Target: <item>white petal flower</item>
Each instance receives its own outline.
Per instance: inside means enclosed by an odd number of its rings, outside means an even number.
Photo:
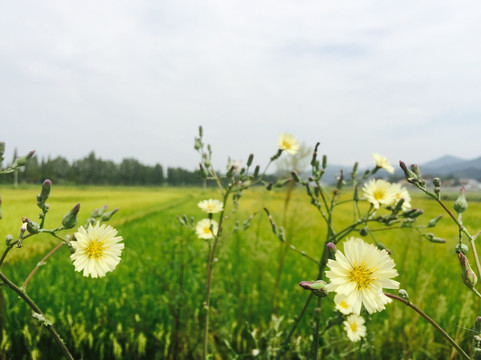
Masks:
[[[108,225],[102,224],[101,226],[98,222],[93,226],[90,224],[87,229],[80,227],[74,235],[76,241],[72,241],[71,243],[75,251],[71,256],[76,271],[83,271],[84,276],[91,276],[92,278],[105,277],[106,273],[115,269],[120,260],[120,256],[125,244],[119,242],[124,239],[120,236],[116,236],[118,231]]]
[[[281,133],[278,139],[278,143],[279,149],[283,150],[292,155],[294,155],[298,152],[299,148],[299,146],[298,142],[291,134],[287,133]]]
[[[392,174],[394,173],[394,169],[390,162],[385,157],[380,155],[381,154],[373,153],[372,154],[372,155],[375,161],[377,167],[385,170],[389,173]]]
[[[352,307],[347,301],[347,295],[337,294],[336,295],[334,299],[335,305],[336,303],[335,309],[339,311],[344,315],[348,315],[352,313]]]
[[[210,200],[205,200],[201,201],[198,203],[198,207],[204,211],[211,214],[216,213],[223,211],[223,203],[220,201],[216,199],[208,199]]]
[[[346,320],[343,323],[345,331],[346,330],[348,338],[353,342],[359,341],[362,337],[366,336],[366,328],[364,325],[365,321],[363,317],[355,314],[351,314],[353,315],[348,316]]]
[[[394,195],[394,199],[392,204],[390,205],[395,206],[400,199],[404,199],[403,205],[402,207],[403,211],[405,211],[411,208],[411,203],[410,205],[411,198],[407,190],[399,184],[395,183],[391,185],[391,191]]]
[[[388,206],[392,204],[395,198],[395,194],[392,190],[391,185],[389,182],[379,179],[377,180],[372,180],[365,184],[362,189],[365,197],[367,201],[368,201],[373,205],[375,209],[378,209],[380,205]]]
[[[203,219],[198,222],[196,226],[196,233],[199,238],[204,239],[212,239],[217,234],[218,230],[218,224],[216,221],[208,219]],[[212,226],[212,231],[211,229]]]
[[[325,288],[330,292],[332,291],[338,294],[345,296],[345,301],[352,306],[352,313],[359,315],[363,304],[369,313],[371,313],[385,309],[384,305],[393,301],[383,294],[383,288],[391,289],[395,289],[399,288],[399,283],[391,279],[399,274],[394,268],[395,264],[388,254],[385,250],[380,250],[372,244],[369,244],[358,238],[351,238],[345,242],[344,247],[345,255],[336,250],[335,260],[329,259],[327,265],[331,269],[325,273],[330,282]]]

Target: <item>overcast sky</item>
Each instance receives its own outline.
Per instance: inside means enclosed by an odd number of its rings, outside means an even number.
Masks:
[[[276,151],[278,133],[287,131],[309,146],[321,142],[320,152],[327,154],[331,163],[349,165],[358,160],[363,165],[373,164],[371,152],[383,153],[394,165],[399,160],[421,163],[448,154],[468,159],[481,156],[481,1],[356,1],[250,0],[100,1],[19,1],[0,1],[0,140],[6,142],[8,160],[16,147],[21,154],[35,148],[40,157],[61,155],[70,160],[80,159],[92,151],[102,158],[118,162],[125,157],[134,157],[144,163],[195,169],[199,159],[192,146],[199,124],[204,126],[205,141],[212,144],[216,167],[224,166],[228,156],[245,160],[250,152],[261,165]]]

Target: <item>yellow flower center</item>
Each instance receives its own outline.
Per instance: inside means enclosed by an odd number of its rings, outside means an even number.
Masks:
[[[285,150],[289,150],[291,147],[291,143],[289,141],[285,140],[283,140],[282,143],[281,149]]]
[[[339,304],[339,306],[345,309],[349,308],[348,307],[348,305],[345,301],[341,301]]]
[[[91,240],[86,249],[86,252],[90,259],[91,258],[96,259],[96,260],[102,257],[103,257],[104,253],[105,246],[104,245],[104,241],[98,241],[96,239],[92,240]]]
[[[367,289],[369,288],[374,279],[371,275],[377,270],[374,268],[368,268],[367,263],[361,263],[359,266],[354,263],[354,265],[349,271],[348,275],[350,280],[356,283],[358,290]]]
[[[385,198],[385,195],[386,193],[384,189],[376,189],[373,193],[373,195],[374,199],[379,200],[381,200]]]
[[[353,322],[353,323],[350,324],[350,327],[353,332],[356,332],[357,330],[357,324]]]
[[[203,230],[205,234],[210,234],[211,232],[210,227],[206,226]]]

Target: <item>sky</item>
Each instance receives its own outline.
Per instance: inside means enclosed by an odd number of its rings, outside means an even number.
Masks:
[[[136,158],[144,164],[196,168],[199,158],[193,147],[199,125],[203,125],[205,142],[212,145],[214,166],[224,168],[228,157],[245,162],[250,152],[256,156],[254,162],[263,165],[276,152],[278,133],[289,132],[308,147],[320,142],[319,152],[327,155],[330,164],[352,165],[356,160],[363,166],[373,165],[372,152],[383,154],[395,165],[399,160],[420,164],[447,154],[467,159],[481,157],[481,48],[479,44],[481,3],[474,1],[397,1],[223,0],[127,1],[123,0],[85,1],[60,0],[28,1],[0,2],[0,138],[7,146],[6,158],[10,159],[15,148],[21,155],[34,148],[40,158],[62,156],[71,161],[85,157],[92,151],[103,159],[119,162],[124,158]]]

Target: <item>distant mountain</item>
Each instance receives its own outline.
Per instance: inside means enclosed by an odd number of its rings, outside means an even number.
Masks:
[[[467,160],[456,157],[448,155],[445,155],[438,159],[434,160],[428,162],[423,164],[423,168],[435,168],[451,166],[461,164],[465,162]]]
[[[463,159],[447,155],[440,158],[420,165],[420,168],[423,175],[442,176],[452,176],[460,178],[472,178],[477,180],[481,180],[481,157],[470,160]]]

